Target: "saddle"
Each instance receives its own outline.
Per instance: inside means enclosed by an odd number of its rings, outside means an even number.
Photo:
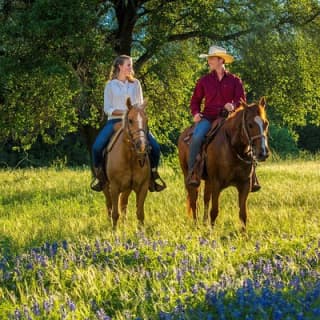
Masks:
[[[215,137],[219,130],[223,125],[225,120],[225,118],[219,118],[213,121],[210,131],[209,129],[209,131],[206,135],[203,143],[202,144],[200,151],[196,157],[196,161],[193,168],[193,173],[198,176],[205,180],[207,179],[207,173],[206,166],[205,161],[206,163],[206,158],[207,148],[210,143]],[[195,125],[193,125],[187,129],[186,136],[183,140],[185,143],[189,145],[191,143],[191,139],[195,128]]]
[[[108,154],[112,149],[119,137],[123,130],[123,125],[122,121],[117,123],[115,123],[113,128],[115,132],[112,136],[109,142],[105,148],[104,148],[102,153],[103,157],[103,163],[107,164],[106,163],[108,158],[107,159]],[[102,171],[101,176],[100,178],[105,182],[109,181],[107,175],[105,166],[102,166]]]
[[[105,155],[106,154],[111,151],[114,145],[118,139],[123,130],[123,121],[116,123],[113,128],[115,132],[112,136],[110,140],[110,141],[107,146],[104,150]]]

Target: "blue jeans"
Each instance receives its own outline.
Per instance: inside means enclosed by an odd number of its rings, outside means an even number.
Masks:
[[[211,127],[211,123],[208,119],[203,118],[197,123],[193,133],[190,145],[189,152],[188,167],[189,171],[194,168],[193,167],[195,163],[196,159],[196,158],[200,150],[202,144],[204,140],[206,134],[207,134]]]
[[[106,147],[110,140],[114,132],[113,128],[114,124],[121,121],[121,119],[112,119],[107,121],[106,125],[104,126],[97,136],[92,148],[92,158],[94,167],[98,167],[102,165],[103,159],[102,153],[104,148]],[[151,168],[157,168],[159,164],[160,158],[160,147],[158,143],[152,134],[149,131],[147,135],[151,147],[151,151],[149,156]]]

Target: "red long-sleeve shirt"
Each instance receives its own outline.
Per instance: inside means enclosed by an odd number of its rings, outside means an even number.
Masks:
[[[233,103],[236,109],[240,104],[241,97],[245,102],[245,92],[240,78],[227,71],[226,70],[223,78],[219,81],[217,73],[214,71],[199,79],[194,90],[190,105],[192,115],[194,116],[201,111],[201,104],[204,97],[204,110],[202,111],[203,117],[211,121],[217,118],[226,103]]]

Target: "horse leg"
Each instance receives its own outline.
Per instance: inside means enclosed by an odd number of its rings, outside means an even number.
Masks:
[[[221,191],[216,185],[213,189],[212,187],[212,194],[211,196],[212,206],[210,211],[211,225],[213,228],[216,219],[218,215],[219,209],[219,201],[220,191]]]
[[[104,188],[103,191],[103,192],[105,196],[106,203],[106,207],[107,213],[109,218],[111,218],[112,212],[112,200],[111,198],[109,184],[107,183]]]
[[[129,191],[122,192],[120,195],[119,201],[120,205],[120,211],[123,223],[126,219],[127,209],[128,199],[131,192],[131,190],[127,190]]]
[[[119,210],[118,206],[120,193],[119,188],[113,185],[110,185],[110,194],[112,202],[112,215],[113,229],[116,229],[118,218],[119,220]]]
[[[244,233],[246,231],[247,215],[247,200],[249,192],[250,186],[250,182],[247,183],[243,185],[238,185],[237,188],[238,192],[239,212],[239,217],[242,223],[242,225],[241,229]]]
[[[198,188],[190,186],[187,186],[187,207],[188,215],[191,216],[191,212],[192,210],[192,215],[195,223],[196,221],[197,223],[197,204],[198,192],[199,194]]]
[[[207,224],[208,219],[209,207],[212,190],[210,182],[207,180],[205,181],[204,196],[204,209],[203,224]]]
[[[148,180],[147,182],[142,185],[140,189],[136,192],[136,214],[139,222],[139,226],[143,226],[144,224],[144,204],[148,190],[149,184]]]

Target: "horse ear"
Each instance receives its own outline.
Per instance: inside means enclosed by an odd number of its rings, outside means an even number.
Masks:
[[[264,109],[266,106],[266,99],[264,96],[260,98],[259,105],[263,107]]]
[[[240,104],[244,107],[246,107],[244,108],[248,107],[248,105],[244,99],[242,97],[240,100]]]
[[[126,103],[128,110],[129,110],[133,107],[131,101],[130,97],[128,97]]]

